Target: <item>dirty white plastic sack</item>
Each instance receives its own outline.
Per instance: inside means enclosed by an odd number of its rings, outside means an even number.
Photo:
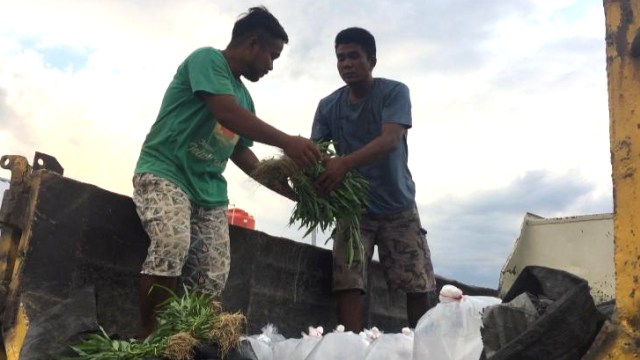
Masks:
[[[249,341],[249,342],[257,360],[273,360],[273,352],[271,346],[266,341],[260,340],[256,337],[244,337],[240,340],[245,340]],[[247,353],[242,355],[248,355]]]
[[[451,285],[444,285],[440,293],[440,303],[430,310],[420,318],[414,332],[413,360],[479,360],[483,347],[480,330],[482,325],[481,312],[485,307],[501,303],[501,299],[495,297],[481,296],[464,296],[461,290]]]
[[[403,328],[401,333],[387,334],[378,334],[378,336],[373,338],[365,353],[364,360],[407,360],[412,358],[414,334],[409,328]]]
[[[350,331],[345,333],[343,325],[339,327],[333,332],[323,336],[322,340],[318,343],[305,360],[362,360],[369,343],[362,337]]]
[[[377,327],[373,327],[370,329],[364,329],[359,335],[366,340],[369,344],[374,341],[378,339],[382,334],[382,333]]]
[[[290,359],[291,356],[294,350],[299,343],[301,339],[299,338],[291,338],[276,343],[272,345],[273,357],[274,360],[281,359]]]
[[[284,336],[278,333],[276,326],[272,324],[267,324],[261,329],[262,333],[260,334],[252,335],[248,337],[241,337],[241,340],[247,340],[251,345],[252,349],[258,360],[274,360],[272,348],[274,344],[285,340]]]
[[[309,327],[309,331],[308,334],[302,333],[302,337],[295,348],[293,350],[289,358],[286,359],[293,360],[305,360],[310,352],[318,345],[322,338],[323,332],[323,327]]]

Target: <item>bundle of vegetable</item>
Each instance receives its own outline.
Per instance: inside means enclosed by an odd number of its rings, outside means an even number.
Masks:
[[[355,256],[362,259],[364,251],[360,236],[360,218],[366,206],[368,187],[368,182],[362,175],[355,171],[348,172],[341,184],[336,190],[327,195],[319,194],[314,187],[314,181],[324,170],[322,163],[317,163],[311,170],[303,171],[296,166],[291,159],[283,155],[278,158],[272,158],[261,161],[257,169],[252,173],[252,177],[260,183],[268,186],[289,181],[295,193],[297,201],[290,218],[289,225],[299,222],[299,228],[307,227],[306,236],[318,229],[324,232],[331,227],[335,226],[332,238],[337,233],[345,234],[348,242],[347,247],[348,265],[351,266]],[[325,158],[337,155],[331,147],[333,142],[321,142],[316,145]]]
[[[92,334],[79,344],[71,347],[78,356],[62,358],[70,360],[126,360],[143,359],[147,357],[161,356],[173,360],[184,360],[193,359],[195,352],[195,347],[200,344],[209,342],[218,344],[223,355],[227,353],[230,349],[238,347],[241,331],[247,319],[240,313],[231,314],[223,312],[219,303],[213,300],[212,296],[185,289],[185,294],[179,298],[174,294],[162,306],[162,310],[157,317],[158,327],[144,342],[133,339],[127,341],[111,339],[103,329],[101,334]]]

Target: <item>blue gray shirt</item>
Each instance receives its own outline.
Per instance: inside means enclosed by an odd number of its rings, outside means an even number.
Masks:
[[[342,87],[320,101],[314,119],[311,138],[317,141],[334,140],[338,155],[347,155],[360,149],[380,135],[382,130],[382,124],[393,123],[404,125],[407,129],[412,126],[411,105],[408,87],[401,82],[375,77],[373,87],[369,95],[356,103],[350,103],[348,99],[349,90],[347,86]],[[388,214],[400,212],[415,204],[415,185],[408,167],[408,157],[407,136],[405,131],[402,141],[395,150],[372,164],[358,168],[358,171],[368,179],[370,186],[369,195],[368,212],[375,214]]]

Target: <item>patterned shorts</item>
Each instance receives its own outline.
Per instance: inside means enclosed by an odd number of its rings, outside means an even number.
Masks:
[[[356,254],[350,269],[347,265],[347,247],[346,234],[337,231],[333,244],[333,291],[340,290],[358,289],[366,291],[366,269],[373,255],[374,245],[378,245],[378,252],[389,288],[401,290],[410,293],[421,293],[436,290],[435,277],[426,238],[426,231],[422,229],[417,208],[413,207],[400,213],[382,216],[366,214],[362,217],[360,226],[362,242],[364,246],[364,262]]]
[[[230,268],[229,234],[225,206],[208,209],[192,204],[187,195],[177,186],[169,181],[148,173],[136,174],[133,179],[134,187],[133,201],[144,228],[151,240],[147,256],[140,273],[157,276],[178,277],[187,287],[217,296],[224,288]]]

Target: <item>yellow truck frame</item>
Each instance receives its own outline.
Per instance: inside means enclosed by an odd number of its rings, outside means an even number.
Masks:
[[[603,331],[599,340],[591,349],[594,359],[640,359],[640,290],[640,230],[640,179],[635,177],[640,175],[637,171],[640,166],[640,0],[604,0],[604,5],[606,24],[606,56],[610,118],[610,141],[614,203],[614,228],[616,283],[616,307],[614,323]]]

